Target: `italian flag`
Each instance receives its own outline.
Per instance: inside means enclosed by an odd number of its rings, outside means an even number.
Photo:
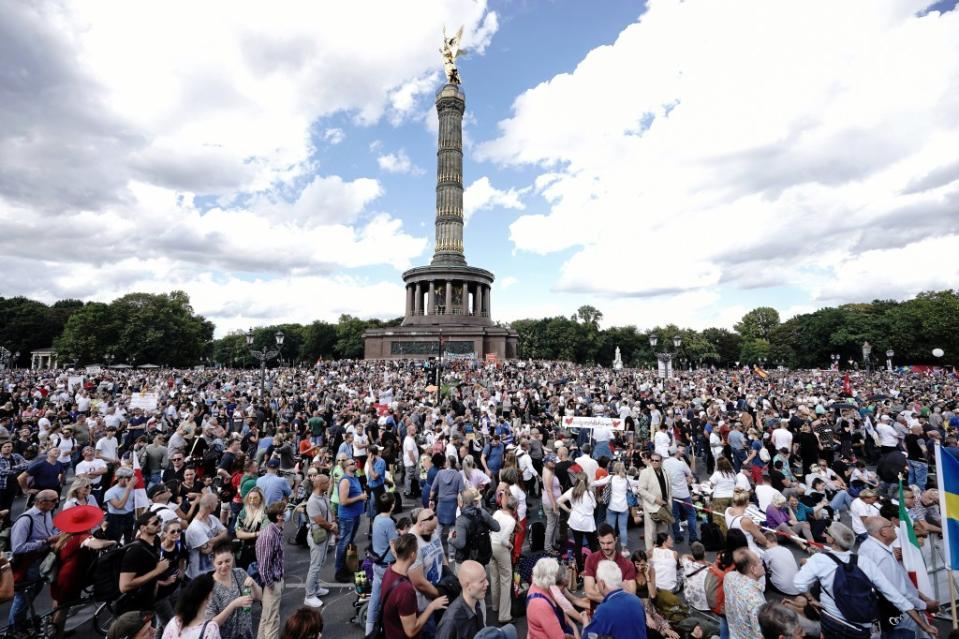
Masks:
[[[902,480],[900,480],[898,497],[899,507],[899,539],[901,543],[903,565],[910,579],[919,591],[928,597],[932,597],[934,593],[930,583],[928,572],[925,566],[920,547],[911,521],[905,506],[903,486]]]

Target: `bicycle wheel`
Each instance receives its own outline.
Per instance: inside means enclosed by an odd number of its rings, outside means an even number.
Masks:
[[[94,631],[100,636],[105,636],[113,622],[115,616],[115,612],[113,608],[113,603],[108,601],[100,604],[95,611],[91,621]]]

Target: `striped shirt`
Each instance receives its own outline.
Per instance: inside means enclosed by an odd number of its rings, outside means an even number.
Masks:
[[[283,539],[282,530],[276,523],[270,522],[257,538],[255,549],[259,573],[263,580],[265,586],[269,587],[274,583],[281,581],[284,577],[283,550]]]

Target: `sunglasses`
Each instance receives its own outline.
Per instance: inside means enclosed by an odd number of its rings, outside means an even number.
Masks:
[[[429,516],[422,519],[418,520],[418,523],[424,523],[432,520],[435,519],[435,514]]]

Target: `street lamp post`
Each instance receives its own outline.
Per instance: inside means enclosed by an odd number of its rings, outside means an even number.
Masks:
[[[674,336],[672,341],[676,352],[669,352],[664,349],[659,352],[655,351],[659,341],[658,335],[650,334],[649,339],[650,346],[654,350],[658,363],[662,365],[658,367],[658,374],[660,379],[667,379],[672,378],[673,369],[672,362],[678,353],[678,350],[682,344],[682,338],[678,335]]]
[[[886,352],[886,356],[887,358],[886,363],[887,371],[891,373],[893,369],[892,360],[894,356],[894,350],[890,348]]]
[[[832,354],[830,357],[832,365],[833,370],[838,371],[841,357],[839,354]]]
[[[870,372],[870,356],[872,349],[872,345],[868,341],[864,341],[862,347],[862,351],[864,367],[867,373]]]
[[[112,364],[115,358],[115,355],[109,353],[104,355],[104,360],[106,364],[107,368],[109,368]]]
[[[265,391],[265,376],[266,362],[275,358],[280,354],[280,350],[285,338],[283,331],[277,331],[274,336],[278,350],[269,350],[265,347],[258,351],[252,348],[254,338],[252,329],[250,329],[246,336],[246,341],[252,356],[261,362],[261,399],[264,395]]]

